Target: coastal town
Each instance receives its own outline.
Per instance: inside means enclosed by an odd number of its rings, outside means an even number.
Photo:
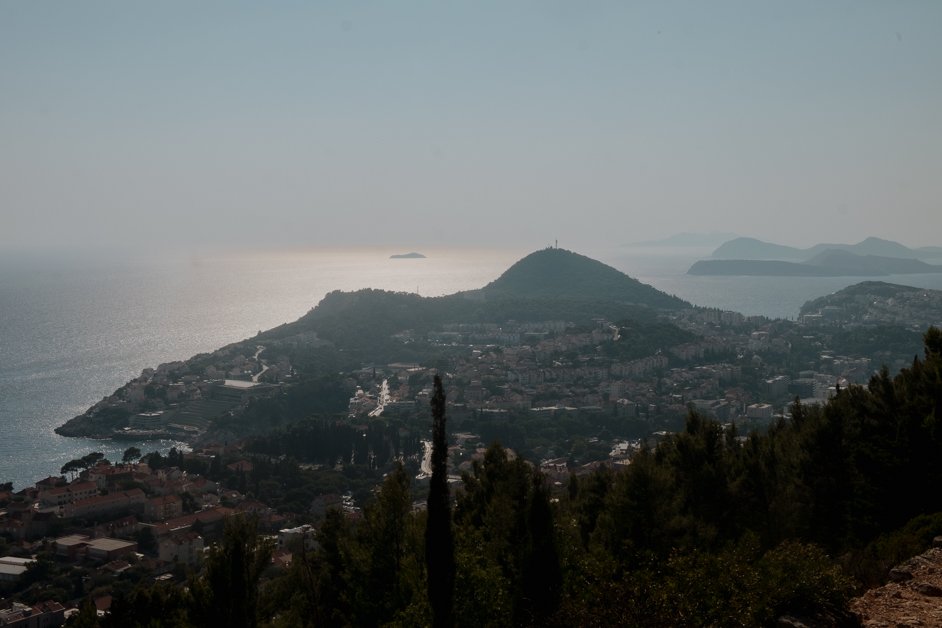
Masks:
[[[865,384],[882,365],[894,372],[906,366],[918,350],[919,331],[937,321],[939,297],[937,291],[920,290],[894,298],[859,295],[847,306],[825,305],[790,322],[702,308],[685,309],[663,316],[680,331],[651,343],[642,330],[634,331],[602,317],[580,326],[565,320],[492,323],[449,323],[421,335],[410,329],[399,330],[390,337],[402,346],[421,344],[433,365],[419,361],[363,364],[341,375],[340,386],[349,399],[346,419],[355,422],[391,416],[426,416],[432,372],[444,363],[449,390],[449,414],[458,424],[471,417],[553,416],[566,414],[613,415],[637,421],[653,431],[676,428],[691,406],[703,414],[750,429],[785,415],[796,398],[806,404],[824,401],[843,385]],[[141,375],[88,410],[83,435],[127,439],[170,437],[199,445],[215,421],[237,414],[255,400],[275,396],[297,385],[298,377],[287,353],[247,341],[205,356],[144,370]],[[898,324],[900,320],[919,321],[901,343],[865,342],[843,348],[839,334]],[[95,420],[119,416],[118,428]],[[866,304],[867,316],[858,312]]]
[[[455,481],[486,453],[487,434],[508,434],[515,448],[561,490],[570,475],[588,474],[602,465],[628,465],[636,452],[681,427],[688,412],[696,411],[744,434],[788,419],[791,403],[821,404],[843,387],[865,384],[880,366],[899,371],[913,357],[884,343],[857,345],[857,353],[840,348],[837,332],[864,331],[884,323],[881,313],[899,317],[899,303],[913,303],[909,317],[923,316],[922,305],[937,313],[935,294],[885,305],[886,297],[875,300],[868,316],[847,321],[847,307],[826,305],[791,322],[694,307],[663,315],[663,321],[676,327],[682,341],[655,347],[642,356],[625,348],[642,343],[631,323],[596,318],[589,325],[556,320],[496,324],[450,323],[421,335],[407,328],[393,334],[394,343],[425,345],[428,356],[444,355],[451,433],[449,454],[451,480]],[[0,608],[0,625],[59,625],[89,599],[100,617],[108,613],[113,591],[144,579],[183,582],[186,574],[198,569],[206,550],[221,537],[227,518],[246,516],[276,545],[271,570],[287,568],[299,539],[311,535],[331,507],[354,519],[362,515],[357,499],[368,498],[368,492],[339,484],[289,508],[265,502],[257,470],[278,460],[246,446],[252,439],[213,427],[298,384],[298,372],[279,348],[245,342],[206,356],[149,369],[89,410],[88,417],[123,417],[107,436],[126,439],[170,436],[190,443],[189,451],[144,454],[132,446],[121,461],[110,462],[92,454],[27,487],[4,486],[0,493],[0,583],[7,606]],[[393,458],[413,471],[418,485],[427,480],[429,444],[426,440],[432,377],[442,365],[414,362],[367,364],[341,375],[340,386],[350,394],[345,410],[332,419],[365,434],[372,424],[393,422],[414,429],[417,447],[398,447]],[[562,423],[572,427],[555,438],[513,438],[515,424],[541,425]],[[372,449],[365,455],[338,456],[330,471],[376,463]],[[306,468],[314,474],[325,467],[317,463]]]

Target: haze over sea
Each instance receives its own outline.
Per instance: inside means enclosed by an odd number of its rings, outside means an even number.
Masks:
[[[422,250],[429,258],[391,260],[388,255],[407,251],[378,249],[337,250],[204,256],[182,259],[112,262],[70,262],[34,259],[4,259],[0,267],[0,481],[13,481],[16,490],[57,471],[65,462],[95,450],[115,461],[128,446],[136,445],[144,451],[167,450],[174,442],[114,442],[60,437],[52,430],[141,373],[141,369],[211,351],[297,318],[316,305],[328,291],[371,287],[437,296],[486,285],[529,250]],[[651,285],[700,305],[768,316],[795,318],[802,302],[842,288],[866,278],[695,277],[684,274],[691,263],[709,251],[623,248],[604,251],[582,251]],[[942,289],[942,274],[878,278],[896,283]]]

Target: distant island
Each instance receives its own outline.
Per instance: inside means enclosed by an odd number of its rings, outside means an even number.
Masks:
[[[895,258],[870,255],[856,255],[846,251],[828,250],[806,262],[795,262],[768,260],[702,260],[694,263],[688,271],[688,275],[737,276],[808,276],[829,277],[852,276],[871,277],[891,275],[941,273],[942,266],[934,265],[915,259]]]
[[[728,241],[719,246],[711,255],[713,259],[736,260],[783,260],[806,261],[828,250],[840,250],[862,256],[875,256],[910,259],[930,259],[942,257],[942,247],[929,247],[911,248],[893,241],[872,237],[855,244],[839,244],[823,243],[804,249],[771,243],[748,237],[740,237]]]
[[[935,273],[942,272],[942,266],[928,263],[923,259],[934,259],[942,257],[942,247],[927,247],[913,249],[892,241],[870,238],[856,244],[819,244],[807,249],[802,249],[764,242],[753,238],[737,238],[723,244],[714,251],[710,260],[701,260],[693,264],[688,271],[688,275],[731,276],[812,276],[826,277],[849,276],[876,276]]]
[[[410,253],[398,254],[394,254],[390,256],[390,259],[424,259],[427,257],[423,254],[418,252],[408,252]]]

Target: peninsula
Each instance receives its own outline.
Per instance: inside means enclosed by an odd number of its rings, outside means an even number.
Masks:
[[[367,289],[354,292],[331,292],[304,317],[213,352],[143,370],[142,374],[56,430],[60,435],[131,439],[171,437],[191,442],[218,441],[268,429],[273,415],[288,419],[344,412],[354,392],[347,376],[371,364],[434,364],[471,358],[454,343],[461,340],[511,346],[539,346],[541,342],[581,334],[600,320],[614,322],[632,319],[632,332],[624,337],[638,335],[637,341],[620,345],[617,354],[635,360],[695,337],[661,318],[667,313],[692,308],[689,303],[640,282],[605,264],[566,250],[553,248],[537,251],[518,261],[497,279],[481,289],[437,298]]]
[[[418,252],[408,252],[410,253],[398,254],[394,254],[390,256],[390,259],[424,259],[427,257],[423,254]]]
[[[893,320],[878,319],[901,330],[880,340],[856,342],[851,352],[841,348],[845,338],[834,334],[830,318],[835,308],[809,306],[799,324],[695,307],[602,263],[570,251],[550,248],[528,254],[483,288],[435,298],[380,290],[333,291],[301,318],[209,353],[149,369],[56,430],[59,435],[125,439],[173,437],[196,445],[231,441],[311,417],[372,417],[371,412],[393,416],[427,406],[422,397],[429,372],[451,372],[450,385],[467,412],[500,411],[539,415],[545,408],[627,413],[632,421],[643,415],[649,427],[675,428],[683,419],[689,399],[723,416],[754,403],[788,404],[798,392],[804,398],[816,390],[823,393],[841,377],[864,384],[874,363],[902,369],[919,349],[919,334]],[[806,377],[789,369],[792,364],[815,365],[829,346],[852,357],[835,370],[831,362],[823,362],[819,388],[787,385],[787,381]],[[720,399],[727,386],[739,389],[743,399],[735,404]],[[645,379],[662,372],[656,388]],[[517,442],[505,434],[501,442]]]

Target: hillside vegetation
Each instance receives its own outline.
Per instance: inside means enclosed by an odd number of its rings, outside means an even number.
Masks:
[[[662,292],[596,260],[563,249],[547,248],[533,253],[514,264],[497,279],[477,292],[489,299],[498,296],[534,297],[612,301],[665,309],[678,309],[691,306],[690,304],[676,297]]]
[[[452,517],[456,579],[452,592],[456,625],[627,625],[699,626],[772,624],[787,615],[820,625],[856,625],[846,606],[856,588],[883,581],[890,566],[924,547],[942,528],[942,494],[933,489],[942,479],[942,332],[930,327],[924,338],[924,356],[892,379],[884,370],[865,387],[848,387],[823,406],[793,406],[791,420],[782,420],[765,433],[744,436],[691,412],[684,431],[639,454],[628,467],[618,471],[604,465],[591,475],[571,479],[559,493],[537,469],[495,444],[462,477]],[[426,592],[426,555],[424,514],[413,512],[410,478],[399,468],[389,474],[361,522],[350,520],[333,510],[319,531],[318,548],[297,554],[288,573],[260,581],[257,575],[242,590],[254,615],[245,625],[298,626],[331,625],[430,625],[431,607]],[[207,590],[204,580],[178,596],[162,608],[167,617],[202,617],[226,589]],[[235,534],[210,559],[210,573],[241,573],[246,562],[232,563],[245,539]],[[151,592],[144,584],[114,605],[130,614]],[[145,625],[147,618],[112,615],[113,625]]]

